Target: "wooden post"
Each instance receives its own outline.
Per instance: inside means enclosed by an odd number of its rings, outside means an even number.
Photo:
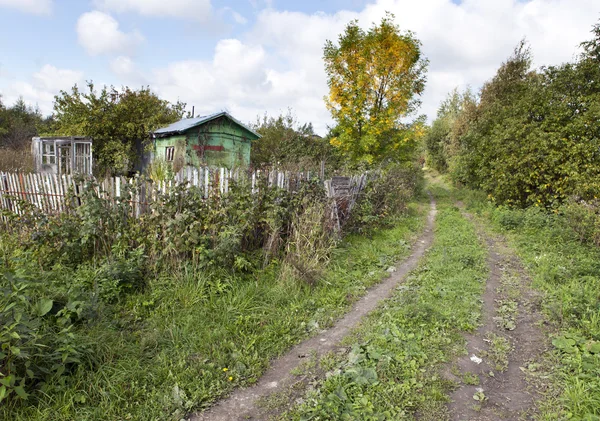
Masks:
[[[210,172],[208,167],[204,167],[204,195],[205,199],[209,197],[209,182]]]
[[[223,184],[224,172],[224,168],[220,168],[219,173],[220,178],[219,179],[219,189],[222,196],[223,193]]]

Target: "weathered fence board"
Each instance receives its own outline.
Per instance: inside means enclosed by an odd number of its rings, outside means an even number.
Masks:
[[[246,177],[248,187],[254,195],[259,189],[261,179],[266,181],[268,188],[278,188],[294,191],[300,188],[302,182],[310,180],[310,173],[293,173],[274,170],[259,170],[248,172],[237,169],[231,170],[224,168],[188,168],[183,169],[177,173],[174,180],[153,183],[138,176],[132,178],[112,177],[100,181],[89,178],[76,178],[70,175],[19,173],[0,173],[0,209],[21,215],[26,211],[22,207],[22,203],[28,203],[36,207],[42,212],[48,214],[67,212],[71,206],[66,202],[71,198],[78,204],[82,202],[81,193],[95,185],[95,194],[104,199],[117,204],[126,193],[133,215],[137,217],[147,212],[151,203],[156,200],[160,194],[165,195],[175,190],[176,185],[185,184],[188,188],[192,186],[200,189],[205,198],[214,195],[226,195],[230,189],[230,180],[239,181]],[[332,199],[331,216],[337,230],[348,218],[351,210],[366,182],[366,173],[360,176],[346,177],[335,177],[324,182],[327,196]],[[7,221],[7,217],[0,214],[0,220]]]

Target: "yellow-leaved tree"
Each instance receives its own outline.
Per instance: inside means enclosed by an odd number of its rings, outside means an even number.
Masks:
[[[420,104],[419,95],[423,92],[428,61],[422,57],[421,45],[412,32],[402,32],[394,22],[394,14],[387,13],[379,25],[374,25],[367,31],[360,28],[356,20],[349,23],[336,44],[328,39],[324,48],[325,69],[328,77],[329,95],[325,97],[326,104],[337,124],[331,143],[342,151],[350,160],[372,164],[387,158],[399,158],[408,149],[412,149],[416,136],[415,129],[422,126],[421,122],[407,123],[407,117],[416,111]]]

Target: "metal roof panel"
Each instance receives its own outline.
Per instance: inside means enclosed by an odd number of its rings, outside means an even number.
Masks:
[[[237,124],[249,131],[257,137],[261,137],[260,135],[239,121],[232,117],[229,113],[225,112],[220,112],[204,116],[202,116],[193,118],[183,119],[171,124],[171,125],[158,129],[153,132],[156,135],[161,135],[172,133],[181,133],[189,129],[200,125],[221,116],[226,116]]]

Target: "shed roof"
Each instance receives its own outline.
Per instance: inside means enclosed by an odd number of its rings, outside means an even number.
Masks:
[[[227,112],[223,111],[218,113],[193,118],[183,119],[171,124],[171,125],[155,130],[154,134],[160,136],[175,133],[182,133],[187,130],[203,124],[220,117],[225,116],[237,124],[250,132],[259,138],[261,137],[260,135],[233,117]]]

